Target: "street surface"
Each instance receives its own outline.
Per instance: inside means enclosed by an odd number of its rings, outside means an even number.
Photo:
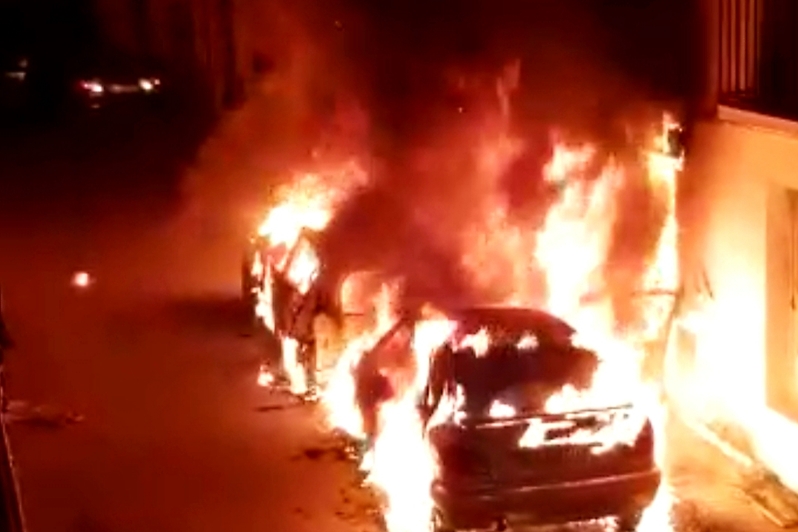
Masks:
[[[14,161],[3,163],[3,209],[0,236],[0,270],[9,324],[18,348],[8,355],[9,385],[15,411],[10,429],[20,473],[23,500],[30,532],[267,532],[378,531],[373,502],[334,439],[322,430],[320,413],[255,385],[261,345],[244,335],[247,328],[237,305],[240,240],[245,217],[232,206],[245,194],[228,183],[222,193],[207,184],[222,174],[239,175],[256,170],[267,174],[269,152],[253,141],[242,143],[219,149],[229,160],[190,190],[190,201],[181,203],[166,170],[141,169],[133,161],[157,158],[147,151],[127,155],[123,165],[107,155],[99,163],[89,153],[83,160],[47,158],[29,146],[18,149]],[[717,453],[681,430],[672,440],[681,451],[672,472],[680,502],[674,515],[677,531],[775,530],[742,498],[729,475],[714,467]],[[95,282],[83,290],[70,285],[73,272],[86,270]],[[236,166],[236,157],[252,156],[245,167]],[[239,181],[243,191],[252,190],[252,182]],[[279,145],[270,155],[278,160]]]

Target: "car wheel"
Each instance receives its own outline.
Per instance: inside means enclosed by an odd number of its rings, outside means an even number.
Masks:
[[[448,525],[442,513],[437,508],[432,510],[431,516],[430,532],[457,532],[455,529]]]
[[[642,519],[643,513],[642,511],[634,511],[618,516],[617,521],[617,528],[618,532],[635,532]]]

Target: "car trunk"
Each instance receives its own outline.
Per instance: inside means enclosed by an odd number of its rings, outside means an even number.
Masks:
[[[441,480],[469,484],[497,483],[515,486],[541,485],[581,481],[653,469],[653,433],[650,423],[637,421],[637,428],[626,441],[612,445],[601,444],[609,431],[620,428],[622,423],[631,423],[632,407],[620,407],[613,409],[579,412],[557,415],[539,415],[499,419],[489,419],[461,424],[447,424],[433,429],[429,435],[439,457]],[[523,440],[531,440],[524,445],[518,445]]]

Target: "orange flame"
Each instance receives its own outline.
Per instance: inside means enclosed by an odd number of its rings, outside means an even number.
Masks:
[[[336,209],[354,190],[367,184],[367,175],[355,162],[351,161],[340,167],[328,169],[322,172],[300,174],[284,187],[278,189],[276,205],[271,208],[258,229],[258,234],[269,239],[271,246],[283,244],[290,248],[297,240],[303,229],[320,230],[324,229],[330,221]]]
[[[320,259],[313,248],[306,242],[300,242],[300,236],[304,230],[320,231],[325,228],[332,218],[336,209],[356,190],[368,183],[367,175],[355,161],[349,161],[342,165],[331,167],[319,172],[299,174],[290,182],[276,191],[277,202],[269,211],[257,231],[258,236],[266,240],[269,250],[266,257],[257,252],[253,259],[252,276],[264,278],[262,284],[255,289],[256,303],[255,314],[269,330],[275,331],[275,320],[272,293],[272,269],[283,270],[289,257],[293,259],[285,275],[302,295],[309,291],[319,273]],[[292,338],[281,338],[283,371],[288,378],[292,393],[304,393],[307,389],[306,376],[298,359],[298,343]],[[272,383],[272,378],[259,377],[259,382]],[[290,250],[298,246],[292,254]]]
[[[644,337],[618,333],[609,298],[587,299],[606,290],[603,275],[616,218],[618,193],[627,176],[621,163],[612,160],[592,176],[597,149],[589,144],[570,145],[559,143],[544,170],[545,179],[558,187],[560,196],[548,212],[541,228],[525,227],[509,219],[507,205],[495,197],[486,197],[483,205],[476,206],[477,218],[460,235],[465,248],[463,263],[480,285],[508,287],[502,299],[506,303],[538,306],[574,325],[581,335],[576,339],[602,356],[590,390],[580,392],[568,386],[547,400],[546,411],[559,412],[632,404],[636,407],[624,422],[601,434],[601,450],[624,444],[646,419],[652,419],[661,445],[665,412],[655,388],[641,379]],[[432,508],[429,488],[436,468],[416,404],[428,378],[431,352],[452,333],[454,324],[440,314],[417,320],[405,370],[385,375],[392,388],[391,396],[379,407],[376,440],[360,466],[368,472],[367,481],[386,495],[385,520],[390,532],[420,532],[427,529]],[[328,225],[341,201],[366,180],[360,171],[351,166],[341,174],[350,176],[326,184],[320,174],[307,174],[281,193],[281,202],[269,212],[258,232],[273,244],[295,245],[303,228],[322,230]],[[321,396],[330,425],[360,439],[365,436],[364,422],[356,404],[355,368],[396,321],[396,292],[387,287],[375,305],[379,313],[373,327],[348,339]],[[682,163],[681,158],[672,156],[667,135],[657,135],[645,154],[650,189],[664,200],[668,213],[656,250],[641,282],[641,290],[675,290],[678,279],[675,206],[676,179]],[[506,132],[511,88],[499,82],[497,89],[503,115],[480,151],[479,168],[494,184],[523,149],[523,143]],[[640,530],[668,530],[669,493],[666,483],[644,518]],[[321,260],[309,249],[291,278],[301,290],[308,290]],[[284,340],[286,373],[292,375],[292,390],[303,389],[304,373],[298,370],[296,343],[289,339]],[[645,323],[655,330],[667,314],[667,304],[659,301],[642,305]],[[446,398],[428,424],[433,426],[458,409],[462,392]],[[479,351],[484,350],[488,332],[482,331],[461,340]],[[540,439],[532,423],[518,445],[540,445]],[[489,413],[497,417],[513,416],[512,406],[496,402]],[[537,271],[544,277],[546,294],[539,294],[532,276]],[[662,128],[671,127],[671,119],[667,116]],[[656,455],[661,464],[662,450],[660,444]]]
[[[658,431],[656,458],[662,464],[662,429],[666,412],[655,389],[641,379],[642,338],[618,335],[609,300],[585,305],[585,298],[603,289],[602,269],[606,262],[616,213],[618,192],[625,180],[624,168],[612,160],[592,179],[584,179],[596,152],[591,145],[568,146],[561,143],[544,171],[546,177],[562,186],[559,200],[551,207],[540,231],[527,231],[510,223],[501,207],[489,213],[482,231],[468,233],[469,250],[478,250],[464,261],[476,266],[475,257],[506,258],[518,267],[516,281],[535,265],[543,272],[548,292],[543,308],[573,324],[581,334],[575,340],[596,351],[602,357],[590,389],[582,393],[568,386],[546,402],[546,411],[559,412],[633,404],[635,408],[601,434],[597,453],[631,441],[648,418]],[[385,519],[390,532],[417,532],[427,529],[432,505],[428,490],[436,467],[415,404],[428,376],[430,352],[451,333],[453,324],[444,318],[418,321],[412,355],[415,360],[415,379],[380,408],[380,430],[371,452],[364,459],[362,467],[369,472],[368,481],[386,495]],[[663,153],[668,146],[655,145],[647,157],[649,181],[654,192],[667,197],[668,216],[655,253],[642,281],[643,289],[663,288],[674,290],[678,279],[675,242],[676,223],[674,210],[675,182],[681,162]],[[331,424],[360,438],[364,434],[354,402],[354,384],[351,370],[366,347],[373,346],[378,336],[376,331],[351,341],[327,390],[326,403]],[[670,530],[669,513],[671,495],[666,482],[644,517],[640,530]],[[441,405],[430,422],[431,426],[443,420],[443,412],[457,412],[462,392],[445,399],[449,404]],[[485,330],[460,340],[480,351],[488,339]],[[510,406],[496,401],[491,407],[491,415],[499,418],[515,414]],[[662,311],[647,307],[643,308],[646,320],[654,327],[663,317]],[[532,423],[518,445],[537,445],[535,427]],[[515,302],[529,301],[528,293],[513,293],[509,300]],[[505,140],[502,157],[512,155]],[[494,169],[503,165],[495,158],[490,163]],[[520,291],[529,287],[519,282]],[[481,235],[491,234],[491,238],[477,238]]]

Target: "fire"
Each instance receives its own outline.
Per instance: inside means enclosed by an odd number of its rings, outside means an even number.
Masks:
[[[600,275],[607,256],[615,220],[615,196],[623,182],[623,171],[613,164],[604,167],[597,179],[591,182],[581,179],[566,182],[560,201],[549,210],[543,227],[537,236],[535,259],[545,273],[548,291],[547,310],[569,321],[573,314],[581,308],[583,299],[590,294],[601,282]],[[590,148],[578,147],[577,152],[580,158],[571,158],[571,165],[590,153]],[[546,178],[561,180],[562,163],[557,173],[551,169]]]
[[[359,439],[365,437],[363,423],[357,406],[356,395],[355,370],[363,354],[374,347],[381,337],[393,327],[397,317],[397,309],[398,285],[384,284],[372,303],[376,310],[374,327],[349,340],[344,351],[340,356],[334,368],[322,395],[322,401],[328,414],[328,423],[333,427]]]
[[[298,174],[288,184],[276,190],[276,203],[269,211],[257,230],[258,236],[267,242],[268,252],[264,255],[256,253],[253,260],[251,273],[257,278],[263,276],[263,283],[255,289],[256,302],[255,315],[270,330],[276,330],[272,295],[272,267],[283,270],[290,257],[290,252],[300,241],[300,237],[305,230],[320,231],[328,225],[338,207],[353,193],[368,182],[367,175],[355,161],[348,161],[342,164],[333,165],[321,171]],[[290,270],[285,272],[288,279],[303,295],[309,291],[319,272],[320,260],[315,251],[306,243],[295,250]],[[290,392],[302,394],[308,389],[305,374],[299,361],[299,346],[295,340],[281,337],[283,372],[288,377]],[[273,383],[273,376],[259,376],[258,381],[261,386]]]
[[[253,269],[252,273],[257,277],[263,276],[263,282],[261,287],[257,289],[256,296],[255,316],[262,321],[265,326],[270,330],[275,330],[275,320],[273,302],[271,267],[266,267],[263,263],[260,254],[256,254],[253,264]]]
[[[491,340],[487,330],[483,329],[474,334],[464,337],[459,343],[458,347],[463,348],[468,347],[473,348],[477,356],[481,357],[487,353]]]
[[[318,255],[307,241],[303,241],[298,247],[295,252],[291,266],[286,272],[288,280],[295,286],[301,294],[306,294],[310,289],[319,272],[321,264]]]
[[[510,218],[506,202],[489,197],[476,210],[476,220],[460,234],[466,250],[462,262],[470,271],[484,273],[477,281],[487,285],[510,284],[502,302],[540,307],[572,324],[580,334],[576,341],[597,352],[602,359],[587,392],[566,387],[548,399],[544,408],[549,414],[633,404],[621,420],[592,438],[601,440],[595,453],[628,443],[650,419],[658,436],[657,461],[662,464],[662,429],[666,412],[655,385],[641,378],[646,337],[664,321],[669,308],[662,298],[640,304],[646,331],[618,331],[604,275],[618,211],[618,196],[628,177],[622,162],[610,158],[604,165],[596,165],[597,149],[589,143],[575,144],[557,143],[542,175],[559,193],[540,227],[526,227]],[[431,353],[452,334],[455,325],[440,313],[428,313],[415,321],[411,345],[407,346],[402,369],[380,373],[390,388],[390,396],[379,405],[373,441],[361,464],[369,483],[385,496],[384,518],[390,532],[421,532],[428,529],[432,505],[429,489],[436,469],[425,431],[459,410],[463,392],[447,396],[425,425],[417,406],[428,379]],[[330,223],[339,205],[367,180],[357,166],[351,164],[327,181],[322,174],[306,174],[278,193],[280,200],[270,211],[257,232],[272,244],[294,247],[304,229],[322,230]],[[370,435],[357,404],[356,368],[398,320],[396,289],[387,285],[375,305],[378,311],[374,326],[348,339],[321,392],[328,425],[361,440]],[[682,164],[681,156],[672,156],[666,131],[674,123],[666,116],[662,134],[655,135],[650,149],[644,153],[649,188],[666,206],[667,214],[656,248],[639,283],[640,292],[675,291],[679,279],[676,252],[677,227],[675,213],[676,179]],[[491,150],[487,145],[479,160],[480,170],[490,174],[494,182],[523,150],[523,142],[501,131]],[[301,259],[287,275],[303,293],[310,289],[322,260],[309,248],[296,251]],[[305,375],[299,363],[298,345],[293,339],[283,338],[283,361],[293,392],[300,393],[306,388]],[[644,518],[641,530],[668,529],[669,494],[666,482]],[[458,340],[480,354],[486,352],[490,334],[484,330]],[[519,447],[543,445],[539,428],[533,422],[518,442]],[[258,316],[273,327],[270,293],[261,294]],[[513,407],[495,401],[490,408],[491,417],[513,417]],[[537,294],[531,273],[540,272],[545,284],[545,297]],[[535,337],[521,339],[524,346],[534,346]],[[505,115],[508,94],[500,91]],[[578,442],[586,433],[570,436]]]
[[[328,169],[326,171],[300,174],[293,179],[276,193],[277,198],[276,205],[270,209],[257,231],[259,236],[268,238],[272,246],[283,244],[289,247],[295,243],[303,229],[320,230],[324,229],[330,221],[336,209],[353,191],[367,183],[367,174],[353,161],[349,161],[340,167]]]
[[[641,379],[644,338],[617,332],[610,302],[594,295],[605,291],[603,274],[616,217],[618,192],[627,178],[621,163],[611,160],[593,176],[585,180],[597,151],[589,144],[571,146],[559,144],[544,171],[545,178],[560,187],[560,197],[549,210],[541,229],[531,234],[520,227],[514,227],[500,208],[487,217],[487,226],[502,229],[493,233],[493,242],[470,237],[472,247],[489,246],[491,254],[508,256],[522,269],[537,267],[543,272],[548,293],[543,308],[575,326],[581,335],[575,340],[596,351],[602,357],[590,389],[582,393],[568,386],[547,400],[545,411],[555,413],[631,404],[635,406],[598,434],[591,433],[589,437],[602,443],[594,448],[597,453],[631,442],[648,419],[657,433],[657,461],[662,464],[662,429],[666,413],[655,387]],[[454,325],[444,318],[418,321],[415,342],[411,351],[417,373],[415,379],[380,407],[380,431],[362,466],[368,473],[367,480],[386,496],[385,519],[390,532],[417,532],[427,530],[432,503],[428,493],[435,467],[416,404],[428,376],[430,351],[450,334]],[[667,156],[662,136],[646,156],[649,183],[655,194],[663,196],[668,212],[656,249],[641,282],[640,290],[674,290],[679,277],[676,256],[675,186],[682,159]],[[380,328],[351,341],[330,381],[325,400],[330,424],[356,437],[363,437],[363,427],[352,398],[354,394],[353,370],[364,350],[374,345]],[[670,493],[666,481],[642,521],[640,530],[669,530]],[[665,310],[652,304],[642,309],[646,325],[661,326]],[[459,340],[483,353],[490,338],[485,330]],[[517,444],[521,446],[542,444],[534,422]],[[510,417],[515,414],[511,406],[495,401],[489,413],[495,417]],[[461,398],[456,394],[435,412],[457,412]],[[524,345],[533,345],[535,338],[523,338]],[[572,439],[586,438],[588,433],[577,433]],[[525,300],[517,294],[510,301]]]

